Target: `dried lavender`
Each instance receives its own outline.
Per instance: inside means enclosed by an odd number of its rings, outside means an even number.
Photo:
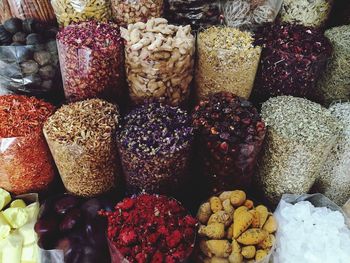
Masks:
[[[199,136],[199,142],[198,153],[202,161],[204,168],[204,174],[213,193],[223,190],[232,189],[232,187],[246,187],[250,184],[256,163],[257,157],[261,149],[265,134],[265,125],[257,111],[250,102],[229,92],[221,92],[212,95],[208,98],[201,101],[195,108],[193,115],[193,124],[196,129]]]
[[[289,193],[300,194],[308,192],[318,177],[323,164],[341,131],[341,124],[324,108],[320,105],[305,99],[289,96],[281,96],[270,99],[264,103],[262,109],[262,116],[267,126],[267,134],[262,157],[259,164],[259,172],[258,181],[264,193],[269,200],[274,203],[278,202],[283,193]]]
[[[138,192],[143,190],[154,193],[172,193],[175,189],[181,185],[187,170],[193,138],[193,130],[190,119],[186,111],[179,108],[156,103],[145,105],[138,107],[125,117],[123,128],[118,135],[118,146],[126,179],[127,184],[130,190]]]
[[[330,154],[325,162],[319,178],[315,186],[318,191],[324,194],[341,207],[350,197],[350,102],[338,103],[331,106],[329,110],[333,116],[335,116],[343,126],[343,130],[341,135],[338,139]]]

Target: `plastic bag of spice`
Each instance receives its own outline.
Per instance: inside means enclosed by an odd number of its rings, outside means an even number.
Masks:
[[[265,135],[265,125],[258,112],[249,101],[228,92],[221,92],[213,94],[208,98],[201,100],[196,107],[192,116],[194,127],[198,135],[198,145],[197,149],[204,176],[207,181],[211,192],[217,192],[235,187],[240,188],[246,188],[250,186],[257,160]]]
[[[190,118],[187,112],[177,107],[154,103],[137,108],[125,117],[123,126],[118,135],[118,147],[126,180],[128,190],[133,193],[144,191],[151,193],[174,194],[179,191],[186,181],[192,149],[192,144],[194,136]]]
[[[227,26],[238,28],[249,29],[261,25],[265,23],[272,23],[275,19],[281,7],[283,0],[229,0],[224,2],[222,6],[224,19]]]
[[[155,99],[165,103],[177,106],[186,102],[190,93],[190,85],[193,75],[195,44],[195,39],[191,32],[190,26],[178,26],[170,25],[166,19],[162,18],[152,18],[145,23],[139,22],[134,24],[130,24],[127,29],[121,27],[121,35],[126,40],[125,49],[125,63],[131,99],[135,104],[141,104],[146,101]]]
[[[262,105],[262,116],[267,126],[266,140],[264,145],[262,158],[259,162],[259,167],[257,181],[264,194],[269,201],[276,204],[284,193],[300,194],[309,192],[309,191],[319,176],[323,165],[336,141],[340,136],[342,127],[341,123],[324,108],[320,105],[302,98],[287,96],[280,96],[270,99]]]
[[[211,27],[198,33],[197,42],[197,56],[195,80],[196,92],[197,97],[201,98],[205,98],[211,93],[222,91],[227,91],[244,98],[248,99],[251,93],[253,86],[260,58],[261,48],[253,45],[253,38],[251,33],[239,31],[238,29],[226,27]]]
[[[17,95],[5,95],[0,97],[0,187],[14,194],[43,191],[47,189],[53,180],[55,175],[54,164],[49,150],[42,132],[43,122],[51,115],[54,110],[53,106],[47,103],[34,98]]]
[[[47,141],[65,187],[69,192],[79,196],[83,196],[87,197],[94,196],[107,192],[116,185],[116,176],[118,175],[115,134],[119,119],[119,115],[118,106],[99,99],[91,99],[62,106],[47,120],[44,126],[44,134]]]
[[[162,17],[163,11],[163,0],[111,0],[112,11],[112,15],[114,20],[117,24],[122,26],[126,26],[133,23],[140,22],[146,22],[149,18],[153,18]]]
[[[123,67],[124,63],[123,54],[123,46],[117,25],[109,23],[102,23],[94,21],[90,21],[68,26],[58,32],[57,39],[62,76],[65,95],[68,101],[75,101],[98,97],[116,101],[120,100],[123,94],[124,82],[124,74]]]
[[[59,25],[60,27],[64,27],[70,24],[79,22],[84,21],[92,20],[106,22],[111,19],[110,2],[109,0],[50,0]]]

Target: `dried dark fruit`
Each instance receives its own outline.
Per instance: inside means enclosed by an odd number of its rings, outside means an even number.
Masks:
[[[81,214],[80,209],[76,208],[74,208],[67,212],[67,213],[61,222],[59,226],[60,231],[65,232],[70,231],[77,227],[79,224],[81,220]]]
[[[33,57],[36,62],[41,66],[43,66],[49,64],[51,59],[51,56],[49,52],[41,50],[42,51],[39,51],[35,52]]]
[[[12,38],[13,42],[17,42],[22,44],[26,43],[26,37],[27,35],[23,32],[18,32],[14,34]]]
[[[65,214],[71,209],[76,207],[80,204],[80,200],[76,197],[70,195],[66,195],[56,201],[54,208],[57,214]]]
[[[15,49],[15,53],[16,61],[20,63],[26,61],[30,60],[33,54],[32,50],[26,46],[21,45]]]
[[[11,18],[7,20],[3,23],[5,29],[9,32],[13,34],[16,34],[14,33],[22,31],[22,20],[17,18]]]
[[[39,68],[38,64],[33,60],[29,60],[22,63],[21,64],[21,69],[23,73],[23,74],[28,75],[32,75],[38,72]]]
[[[3,25],[0,25],[0,45],[9,45],[11,42],[12,38],[12,34],[7,31]]]
[[[53,217],[49,217],[47,218],[43,218],[38,220],[35,225],[34,229],[36,233],[37,233],[39,237],[45,236],[52,235],[56,234],[58,225],[58,221],[57,218]]]
[[[32,33],[28,35],[26,39],[26,44],[29,45],[34,45],[41,44],[43,41],[42,37],[38,34],[36,33]]]
[[[37,23],[35,19],[29,18],[25,19],[24,19],[22,23],[23,31],[27,33],[27,34],[34,33],[34,28],[36,23]]]
[[[12,45],[10,46],[22,46],[23,44],[22,43],[14,42],[10,44]]]

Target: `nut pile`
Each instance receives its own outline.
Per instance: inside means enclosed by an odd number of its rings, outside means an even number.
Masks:
[[[119,119],[118,107],[100,99],[91,99],[63,106],[54,113],[47,121],[44,126],[44,133],[65,187],[70,192],[79,196],[94,196],[108,191],[116,185],[117,165],[115,134]]]
[[[32,97],[28,97],[19,95],[5,95],[0,97],[0,169],[1,173],[0,180],[0,187],[15,194],[21,194],[46,190],[54,178],[55,173],[53,161],[42,132],[42,128],[46,119],[54,112],[54,107],[50,104]]]
[[[64,88],[66,99],[70,101],[75,101],[98,97],[114,100],[120,99],[122,95],[123,81],[123,49],[122,42],[117,25],[109,23],[102,23],[94,21],[90,21],[68,26],[61,30],[57,36],[58,48]]]
[[[192,146],[193,136],[193,131],[190,118],[186,112],[180,108],[154,103],[137,108],[125,117],[125,124],[118,137],[119,147],[120,154],[128,188],[132,191],[138,192],[143,190],[153,193],[174,193],[182,185],[185,178],[188,167]]]
[[[333,4],[334,0],[284,0],[282,5],[281,14],[281,19],[283,22],[300,24],[306,26],[315,27],[319,27],[324,26],[329,17]]]
[[[323,166],[320,173],[320,177],[315,185],[318,192],[323,193],[341,207],[350,197],[350,102],[345,103],[339,103],[332,105],[329,109],[332,115],[336,117],[343,126],[343,132],[336,142]]]
[[[326,30],[325,35],[330,41],[333,47],[333,54],[328,63],[326,71],[322,76],[318,84],[318,87],[322,93],[325,99],[325,103],[329,104],[334,101],[341,100],[350,100],[350,25],[344,25],[346,26],[336,27]]]
[[[265,125],[257,111],[250,102],[244,99],[230,93],[221,92],[214,94],[207,99],[202,100],[195,108],[193,115],[193,124],[199,136],[199,141],[198,154],[204,167],[203,169],[211,191],[216,192],[234,187],[249,187],[256,164],[258,155],[261,149],[265,134]]]
[[[255,207],[253,201],[246,198],[246,192],[239,190],[221,192],[220,196],[212,196],[207,202],[202,204],[198,210],[197,217],[201,224],[198,232],[200,237],[199,244],[199,262],[228,262],[232,263],[255,262],[268,262],[269,255],[275,242],[275,236],[274,234],[277,230],[277,221],[264,205],[259,205]]]
[[[266,197],[273,203],[278,203],[283,193],[291,193],[298,194],[307,193],[315,182],[328,155],[335,142],[340,135],[342,127],[339,121],[320,105],[302,98],[287,96],[281,96],[270,99],[262,105],[262,116],[267,126],[267,131],[262,158],[259,164],[259,176],[258,180]]]
[[[248,99],[251,93],[253,86],[260,58],[261,48],[253,45],[253,36],[248,32],[242,32],[235,28],[223,27],[211,27],[199,33],[197,44],[197,58],[195,79],[196,89],[196,93],[199,98],[207,97],[211,93],[222,91],[228,91],[245,98]]]
[[[139,22],[134,24],[130,24],[127,29],[121,27],[121,35],[125,40],[126,44],[125,50],[127,77],[129,85],[131,98],[134,103],[141,103],[148,99],[156,99],[160,101],[175,106],[181,104],[188,98],[190,91],[190,86],[193,76],[194,57],[195,45],[195,39],[191,32],[190,26],[179,26],[169,25],[166,19],[160,18],[149,19],[146,23]]]
[[[153,18],[162,17],[163,11],[163,0],[111,0],[112,12],[113,18],[117,24],[122,26],[126,26],[133,23],[140,22],[146,22],[149,18]]]
[[[272,97],[282,95],[288,95],[306,98],[321,103],[323,99],[316,87],[317,82],[326,67],[327,61],[332,52],[331,44],[321,31],[299,25],[279,24],[274,24],[260,28],[257,33],[255,44],[262,46],[263,50],[254,90],[253,91],[253,100],[257,102],[263,102]]]
[[[58,22],[61,27],[64,27],[70,24],[75,23],[82,21],[92,20],[106,22],[111,19],[110,6],[110,0],[50,0],[55,13]]]

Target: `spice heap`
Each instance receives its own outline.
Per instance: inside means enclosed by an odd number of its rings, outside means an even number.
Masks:
[[[266,197],[273,203],[278,203],[283,193],[291,193],[300,194],[308,192],[318,177],[322,167],[330,151],[341,132],[341,124],[324,108],[318,104],[312,102],[305,99],[288,96],[281,96],[270,99],[264,103],[262,109],[262,116],[267,126],[267,133],[263,156],[259,165],[259,181]]]
[[[322,32],[315,29],[305,27],[298,25],[277,24],[264,27],[257,32],[255,44],[263,46],[262,58],[260,64],[257,76],[255,88],[253,92],[254,98],[257,102],[264,102],[270,97],[281,95],[290,95],[305,98],[316,101],[322,101],[322,97],[320,97],[315,88],[318,79],[325,69],[327,61],[331,54],[332,49],[328,39],[324,36]]]
[[[39,262],[39,249],[37,243],[37,238],[34,227],[39,211],[39,204],[36,194],[26,195],[21,196],[22,199],[18,198],[14,198],[13,200],[8,192],[0,188],[0,263],[6,263]]]
[[[207,99],[202,100],[195,108],[193,115],[193,124],[199,135],[199,142],[198,153],[203,163],[205,176],[209,180],[210,190],[216,192],[233,187],[249,187],[254,171],[258,155],[261,149],[265,134],[265,125],[257,111],[249,101],[227,92],[223,92],[212,95]]]
[[[162,262],[177,263],[184,262],[189,258],[194,246],[197,221],[186,212],[186,211],[176,200],[163,196],[142,194],[136,197],[126,198],[115,206],[116,212],[102,212],[101,214],[108,217],[108,237],[110,241],[111,251],[112,263],[125,262],[135,263],[148,262]]]
[[[111,19],[110,8],[110,0],[78,0],[80,1],[72,0],[52,0],[51,3],[55,13],[58,22],[61,27],[64,27],[70,24],[78,22],[92,20],[106,22]]]
[[[281,19],[283,22],[300,24],[306,26],[315,27],[319,27],[324,26],[329,17],[333,4],[334,0],[284,0],[282,5],[281,14]]]
[[[242,263],[251,260],[254,262],[259,262],[264,259],[267,263],[270,256],[275,242],[275,236],[274,234],[277,230],[277,222],[272,213],[269,213],[267,207],[260,205],[254,207],[254,202],[246,198],[246,192],[239,190],[221,192],[219,196],[212,196],[207,202],[202,204],[198,210],[197,217],[201,224],[198,232],[200,236],[199,245],[199,262],[223,262]]]
[[[110,204],[101,198],[96,198],[83,200],[71,195],[65,194],[46,199],[41,206],[39,217],[35,225],[35,230],[39,237],[38,245],[45,250],[51,250],[56,249],[56,252],[50,251],[45,251],[41,252],[41,262],[52,262],[52,258],[44,258],[48,254],[54,256],[62,252],[64,257],[61,262],[69,263],[82,262],[93,262],[110,263],[110,257],[108,249],[108,242],[105,233],[107,229],[107,221],[99,216],[98,211],[109,208]]]
[[[150,18],[162,17],[163,9],[163,0],[138,0],[134,1],[126,0],[111,0],[111,4],[113,17],[117,24],[122,26],[126,26],[133,23],[140,22],[146,22]]]
[[[331,114],[336,117],[343,126],[343,131],[332,150],[320,172],[320,177],[316,185],[317,192],[323,193],[341,207],[350,197],[350,102],[346,103],[337,103],[330,107]]]
[[[204,0],[165,0],[165,8],[164,15],[171,23],[183,25],[191,25],[193,29],[197,29],[201,27],[205,27],[209,25],[219,25],[222,21],[222,16],[220,8],[220,1]]]
[[[117,25],[113,24],[101,23],[94,21],[90,21],[68,26],[61,30],[57,36],[59,55],[65,94],[67,100],[72,101],[83,100],[89,98],[99,97],[111,99],[118,99],[122,95],[123,59],[123,51],[122,42]]]
[[[330,41],[332,45],[334,50],[333,55],[328,63],[326,72],[322,76],[318,84],[318,87],[322,93],[324,97],[327,104],[329,104],[337,100],[350,100],[350,25],[345,26],[337,27],[326,30],[325,35]]]
[[[0,61],[1,65],[0,78],[0,89],[6,90],[6,93],[18,93],[43,97],[47,98],[52,96],[54,89],[60,87],[60,80],[58,56],[55,38],[57,32],[56,28],[45,27],[44,25],[33,19],[28,19],[22,20],[15,17],[5,21],[3,25],[0,25]]]
[[[228,0],[223,5],[223,13],[225,20],[226,24],[230,27],[241,28],[250,28],[262,24],[266,23],[270,23],[274,21],[281,7],[282,0]]]
[[[197,62],[195,82],[196,82],[196,93],[199,98],[206,98],[208,94],[220,91],[228,91],[245,98],[248,99],[252,90],[260,58],[261,48],[253,46],[253,36],[248,32],[242,32],[235,28],[223,27],[211,27],[199,33],[197,45]]]
[[[115,134],[119,119],[119,114],[117,106],[99,99],[92,99],[63,106],[54,113],[47,121],[44,126],[44,134],[61,176],[63,182],[67,190],[72,193],[81,196],[94,196],[106,192],[115,186],[115,182],[117,173],[117,162],[115,142]]]
[[[0,97],[0,168],[1,172],[0,181],[0,187],[15,194],[20,194],[45,190],[53,180],[55,175],[53,161],[43,135],[42,129],[44,122],[54,111],[54,107],[50,104],[32,97],[16,95],[5,95]]]
[[[127,184],[130,190],[138,192],[143,190],[153,193],[173,193],[181,187],[187,171],[192,147],[193,135],[193,131],[190,118],[186,112],[180,108],[154,103],[137,108],[125,117],[125,124],[119,135],[119,150],[126,179]]]
[[[127,29],[121,27],[121,33],[126,42],[125,52],[126,60],[126,67],[131,99],[135,103],[142,103],[148,99],[156,99],[162,102],[176,106],[184,102],[188,98],[190,91],[190,84],[193,77],[193,73],[195,45],[195,39],[191,32],[190,26],[179,26],[169,25],[166,19],[160,18],[149,19],[146,24],[141,22],[129,25]]]

